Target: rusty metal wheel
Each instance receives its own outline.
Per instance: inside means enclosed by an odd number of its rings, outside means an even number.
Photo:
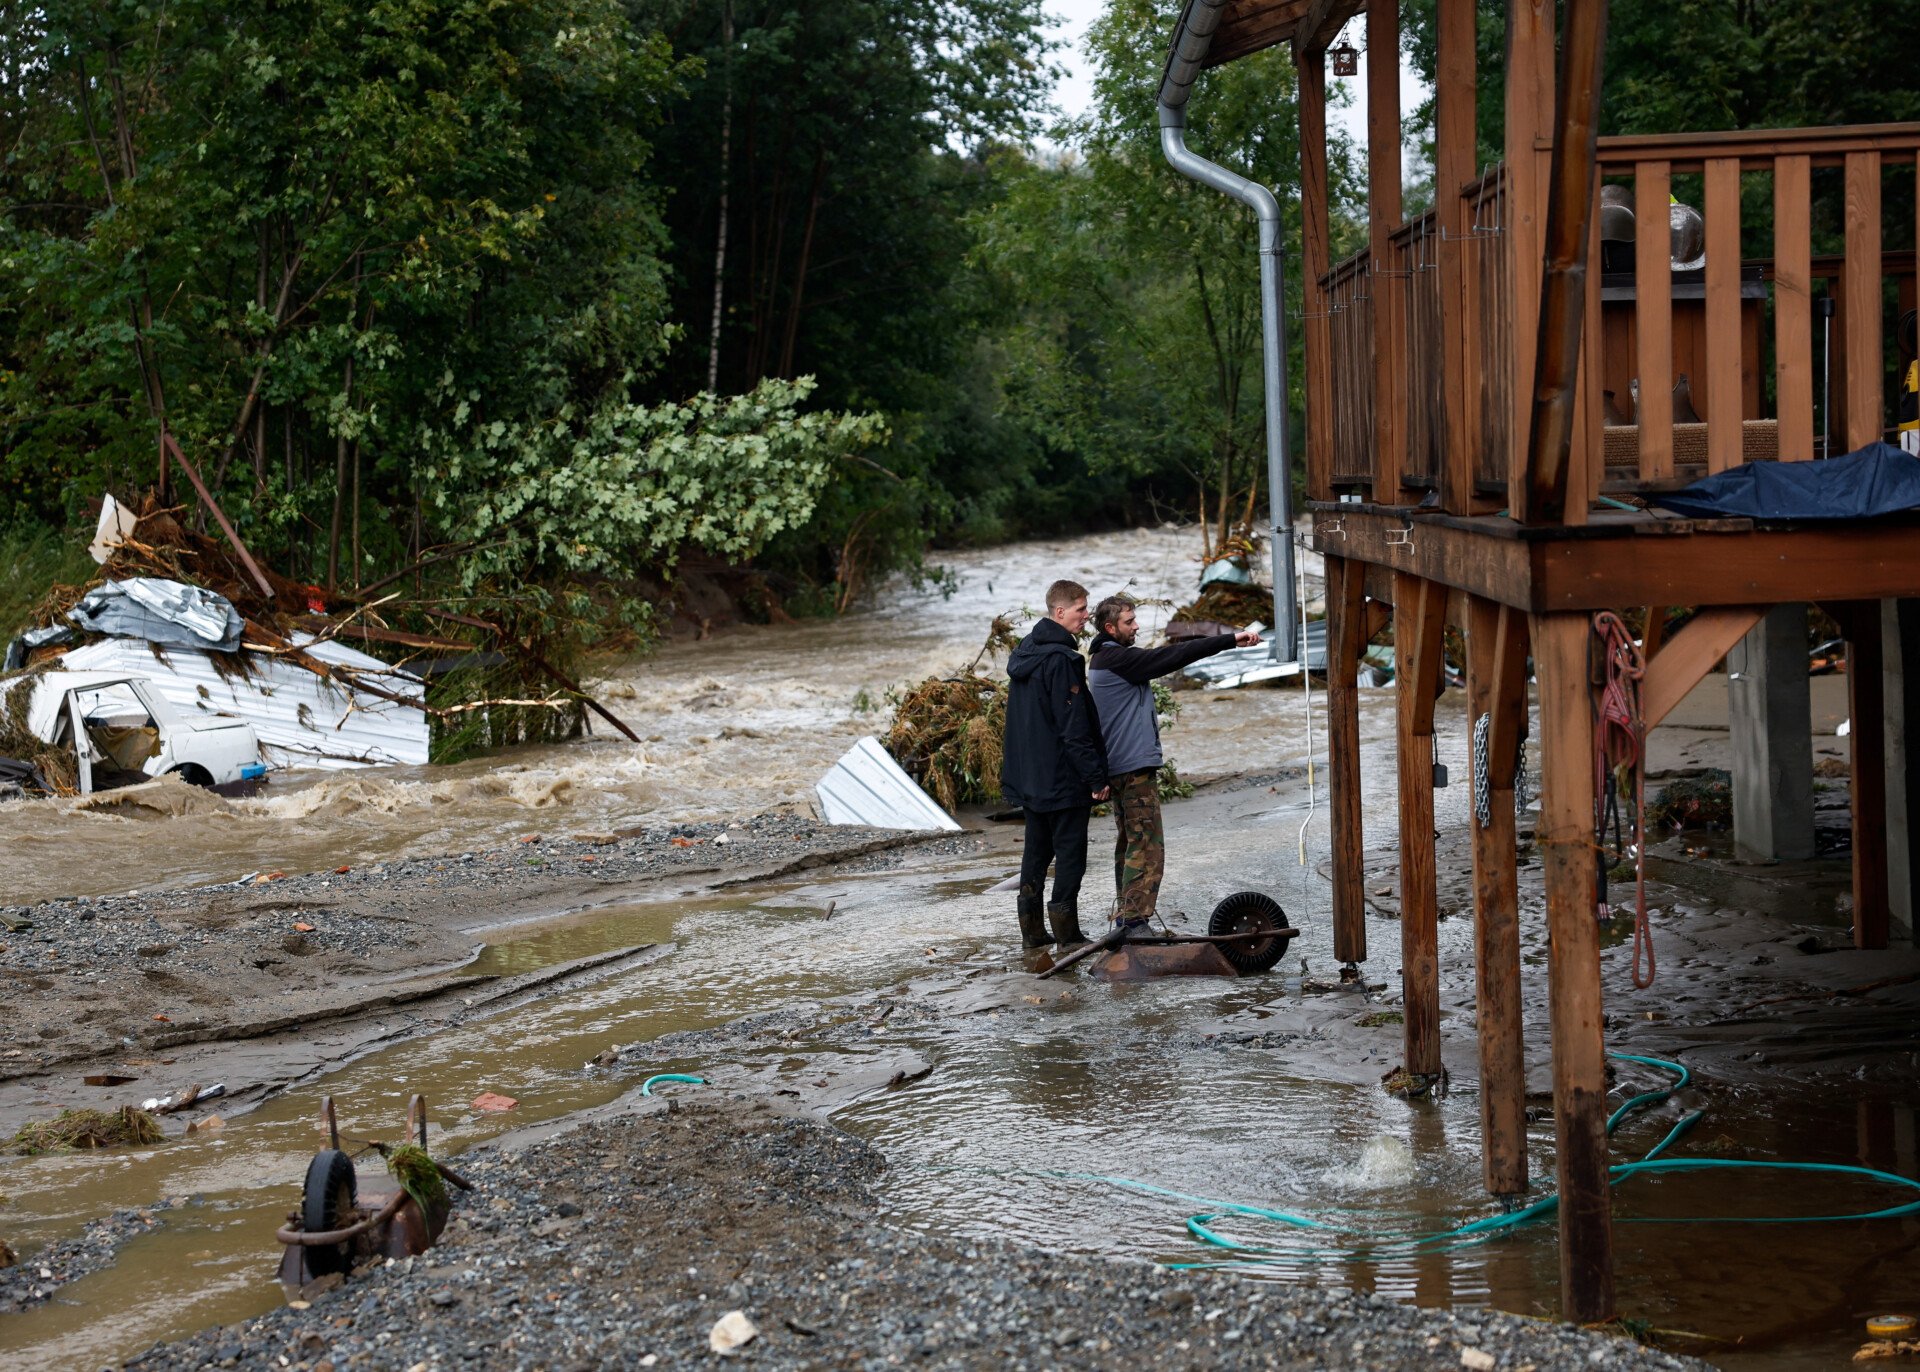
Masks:
[[[1210,917],[1208,931],[1209,935],[1251,934],[1266,930],[1279,930],[1289,927],[1285,913],[1277,902],[1262,892],[1244,891],[1227,896],[1216,906]],[[1290,941],[1290,935],[1276,933],[1271,939],[1245,938],[1214,945],[1243,976],[1268,972],[1283,956]]]
[[[357,1220],[357,1180],[353,1163],[346,1153],[337,1149],[326,1149],[317,1153],[310,1163],[303,1188],[302,1229],[310,1234],[346,1228]],[[304,1249],[308,1270],[315,1276],[348,1271],[351,1259],[350,1245],[344,1242],[336,1245],[310,1246]]]

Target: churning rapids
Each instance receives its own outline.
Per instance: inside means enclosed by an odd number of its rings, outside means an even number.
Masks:
[[[619,1045],[640,1071],[700,1071],[720,1090],[790,1089],[886,1152],[885,1205],[894,1224],[1118,1258],[1207,1261],[1182,1224],[1195,1205],[1073,1174],[1119,1176],[1177,1192],[1313,1214],[1374,1233],[1431,1230],[1493,1212],[1481,1187],[1465,785],[1440,792],[1443,1032],[1451,1089],[1428,1101],[1402,1102],[1378,1084],[1399,1059],[1397,940],[1393,905],[1393,692],[1365,692],[1361,730],[1367,791],[1370,995],[1315,992],[1331,975],[1326,822],[1307,783],[1309,702],[1298,685],[1189,695],[1168,747],[1185,774],[1227,778],[1169,809],[1168,915],[1197,922],[1230,890],[1268,890],[1304,932],[1271,976],[1127,986],[1027,979],[1016,959],[1010,897],[991,890],[1018,862],[1010,825],[963,850],[914,850],[729,891],[676,892],[497,928],[473,909],[480,970],[523,971],[647,943],[657,954],[586,985],[436,1028],[301,1076],[218,1131],[109,1155],[10,1160],[0,1172],[1,1222],[23,1257],[114,1209],[175,1202],[109,1266],[23,1314],[0,1316],[0,1347],[27,1365],[84,1368],[277,1303],[271,1236],[313,1149],[319,1096],[334,1094],[353,1133],[389,1133],[412,1089],[435,1101],[436,1152],[621,1097],[639,1078],[582,1065]],[[900,589],[854,616],[678,643],[606,678],[605,699],[649,742],[597,738],[440,769],[282,779],[253,801],[191,798],[180,814],[44,803],[0,807],[10,900],[145,890],[464,851],[517,837],[740,816],[808,802],[813,781],[860,735],[884,729],[886,689],[969,662],[995,613],[1036,604],[1052,577],[1185,600],[1195,579],[1190,532],[1135,531],[951,557],[952,591]],[[1685,1146],[1701,1153],[1866,1164],[1920,1178],[1920,1077],[1912,1007],[1802,1003],[1754,1016],[1752,1005],[1815,984],[1865,983],[1888,967],[1843,950],[1833,902],[1701,865],[1672,844],[1659,888],[1660,981],[1636,993],[1617,939],[1604,955],[1610,1048],[1690,1062],[1692,1089],[1621,1130],[1615,1152],[1637,1158],[1689,1108],[1708,1112]],[[1615,1199],[1622,1221],[1704,1216],[1710,1223],[1618,1225],[1621,1306],[1688,1351],[1730,1368],[1830,1367],[1858,1345],[1861,1314],[1920,1301],[1918,1220],[1753,1228],[1738,1216],[1850,1213],[1896,1202],[1851,1181],[1813,1177],[1785,1186],[1668,1177],[1637,1180]],[[1551,1224],[1478,1247],[1407,1254],[1340,1240],[1291,1245],[1252,1276],[1349,1287],[1419,1304],[1553,1314],[1558,1264]],[[1522,879],[1527,1033],[1533,1084],[1546,1088],[1545,946],[1535,889]],[[1466,776],[1464,719],[1451,696],[1438,759]],[[1536,1186],[1551,1187],[1553,1133],[1545,1115],[1529,1132]],[[520,1099],[511,1119],[462,1109],[483,1089]],[[1659,1075],[1624,1066],[1620,1095],[1662,1084]],[[1094,874],[1112,828],[1096,820]]]

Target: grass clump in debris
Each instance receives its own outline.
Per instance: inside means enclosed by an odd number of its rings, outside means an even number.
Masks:
[[[126,1145],[146,1145],[161,1142],[165,1135],[152,1115],[131,1105],[111,1111],[88,1108],[66,1109],[51,1121],[31,1122],[21,1127],[9,1142],[7,1151],[26,1156],[91,1150]]]
[[[900,765],[949,812],[968,802],[998,801],[1005,728],[1006,684],[972,672],[955,678],[930,677],[911,688],[900,698],[884,746]]]
[[[73,747],[47,744],[31,731],[28,722],[30,706],[37,682],[37,674],[29,672],[11,679],[0,680],[0,756],[16,759],[32,766],[48,789],[55,794],[69,796],[77,794],[79,785],[77,762]]]
[[[1682,778],[1668,785],[1647,805],[1645,817],[1648,824],[1674,829],[1726,829],[1732,825],[1731,773],[1722,769],[1710,769],[1699,774]]]
[[[439,1168],[424,1148],[416,1144],[405,1144],[386,1150],[386,1165],[391,1174],[424,1214],[433,1214],[449,1205],[444,1179]]]
[[[1373,1028],[1404,1024],[1404,1013],[1399,1011],[1376,1011],[1360,1018],[1357,1022],[1358,1026],[1364,1028]]]

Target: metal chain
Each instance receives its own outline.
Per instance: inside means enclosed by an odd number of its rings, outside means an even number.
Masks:
[[[1530,802],[1532,790],[1530,776],[1526,768],[1526,739],[1523,734],[1516,742],[1516,757],[1514,795],[1517,819],[1523,818]]]
[[[1484,713],[1475,720],[1472,734],[1473,800],[1477,822],[1482,829],[1491,826],[1491,793],[1489,773],[1489,741],[1491,721],[1491,713]]]

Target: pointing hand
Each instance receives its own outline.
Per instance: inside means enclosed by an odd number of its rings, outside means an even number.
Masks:
[[[1242,629],[1235,633],[1235,644],[1239,647],[1248,647],[1258,645],[1261,641],[1260,635],[1256,632]]]

